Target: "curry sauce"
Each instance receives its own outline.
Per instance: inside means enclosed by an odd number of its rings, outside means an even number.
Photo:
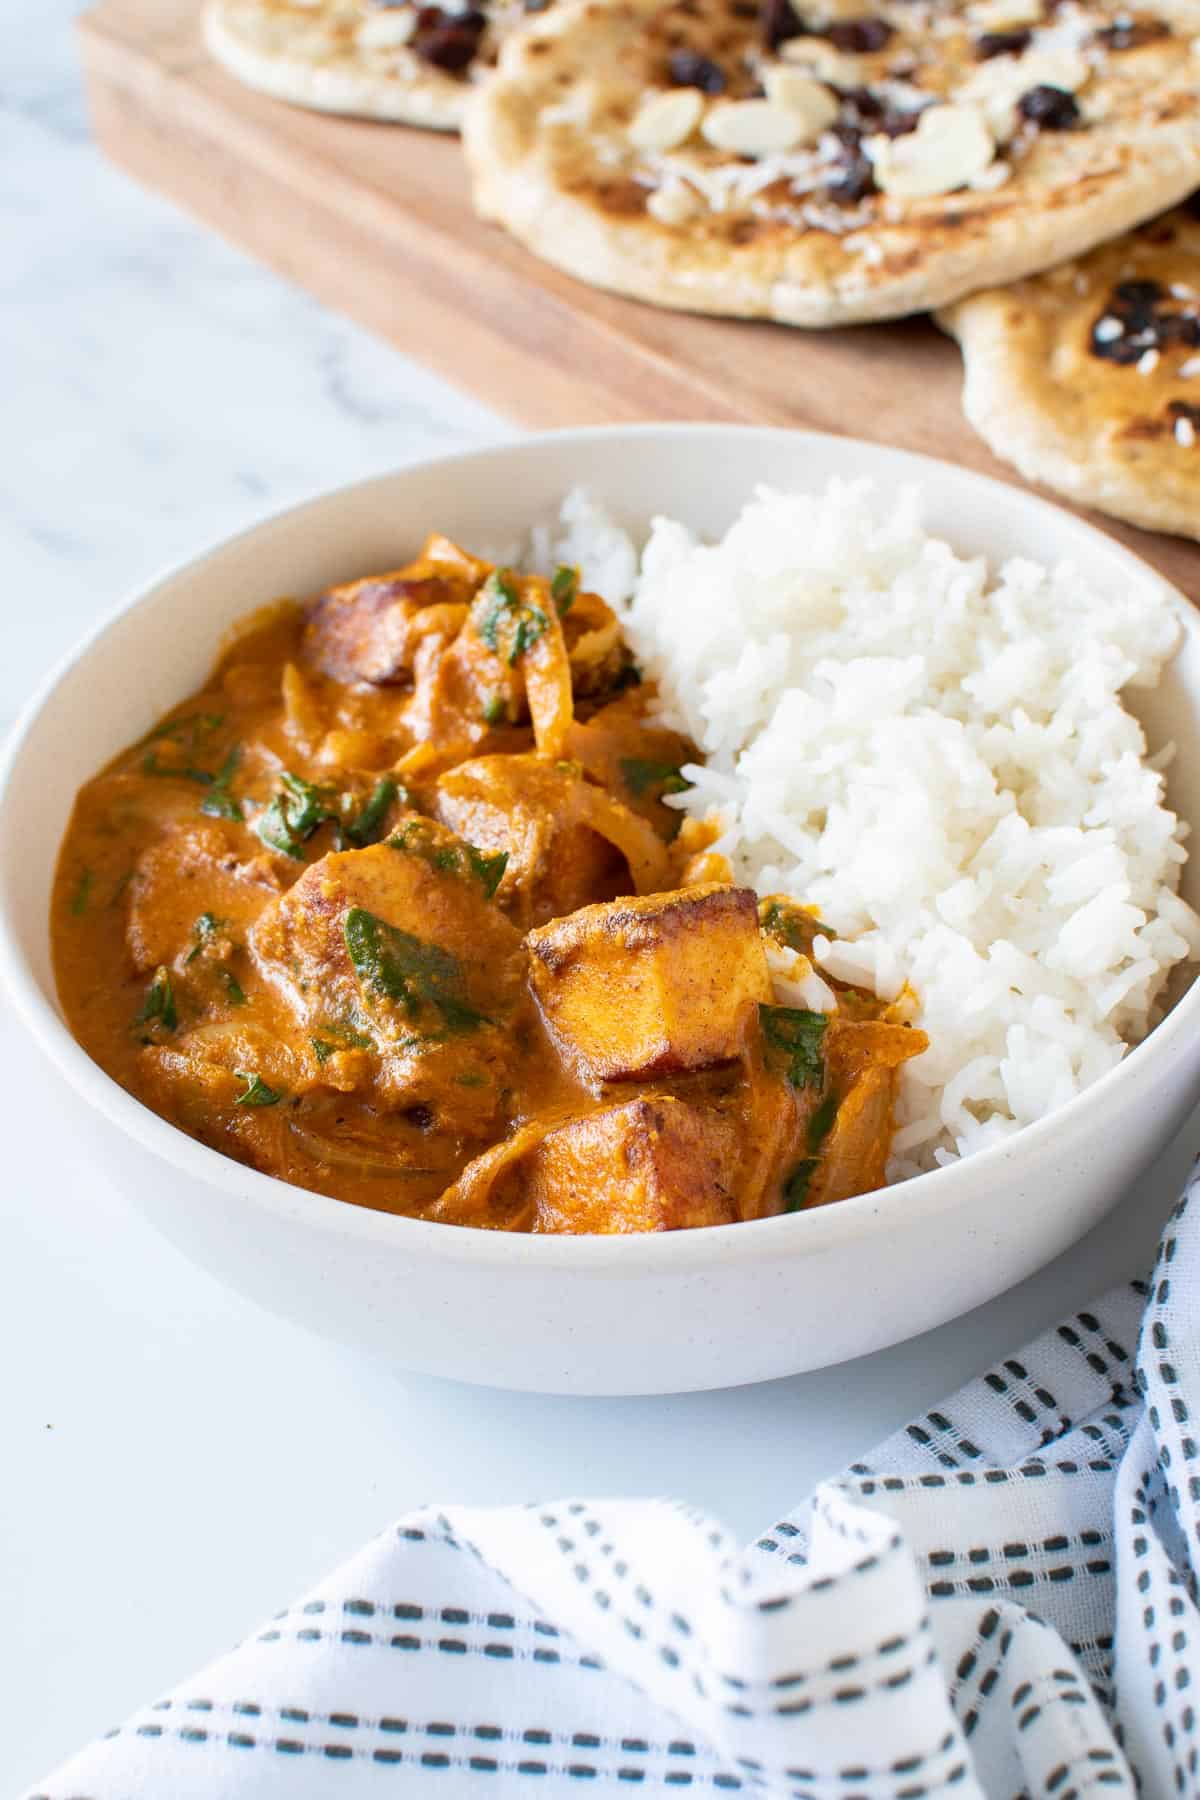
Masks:
[[[257,615],[228,648],[207,684],[81,790],[63,846],[52,902],[58,993],[72,1031],[95,1061],[142,1102],[202,1142],[255,1168],[352,1203],[449,1222],[518,1231],[625,1232],[730,1223],[839,1199],[883,1182],[897,1069],[927,1042],[874,998],[842,987],[832,1014],[776,1005],[767,947],[804,957],[815,923],[797,902],[736,888],[700,829],[671,806],[695,747],[658,723],[613,611],[564,567],[551,580],[490,566],[435,534],[414,564]]]

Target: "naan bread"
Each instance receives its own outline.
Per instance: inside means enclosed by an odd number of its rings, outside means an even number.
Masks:
[[[1032,279],[970,297],[940,316],[962,345],[965,367],[963,410],[990,447],[1028,478],[1137,525],[1200,537],[1200,193],[1193,201],[1072,262]]]
[[[1039,269],[1085,249],[1178,200],[1194,186],[1200,161],[1199,0],[1163,0],[1154,16],[1131,14],[1115,0],[809,0],[568,0],[503,45],[497,73],[472,95],[463,132],[478,208],[547,260],[591,282],[667,306],[817,326],[903,315]]]
[[[525,15],[519,0],[454,9],[413,4],[411,0],[208,0],[204,14],[205,39],[212,56],[241,81],[274,97],[322,111],[456,131],[471,84],[492,67],[499,38]]]

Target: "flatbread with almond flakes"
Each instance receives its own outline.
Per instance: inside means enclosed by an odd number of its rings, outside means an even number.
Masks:
[[[1179,200],[1195,186],[1200,157],[1200,0],[1166,0],[1153,14],[1131,13],[1115,0],[971,0],[565,0],[503,44],[496,73],[471,95],[463,130],[477,208],[547,260],[590,282],[669,307],[821,326],[892,317],[950,302],[979,287],[1022,277],[1085,250]]]
[[[205,43],[215,59],[246,85],[286,101],[322,111],[445,130],[457,130],[470,87],[493,66],[499,40],[526,15],[521,0],[488,0],[462,7],[415,4],[413,0],[208,0],[204,14]]]
[[[939,319],[959,339],[965,360],[963,403],[968,419],[996,454],[1015,465],[1025,477],[1134,524],[1200,538],[1200,197],[1082,257],[1003,289],[988,289],[944,311]]]

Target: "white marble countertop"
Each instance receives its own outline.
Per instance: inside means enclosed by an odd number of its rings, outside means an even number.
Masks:
[[[6,1611],[0,1642],[0,1792],[20,1790],[86,1739],[233,1641],[403,1509],[426,1500],[505,1501],[572,1491],[681,1494],[749,1535],[864,1446],[1101,1288],[1142,1266],[1200,1136],[1197,1119],[1118,1213],[1051,1269],[975,1314],[911,1344],[837,1371],[711,1396],[586,1403],[468,1390],[368,1363],[265,1316],[183,1262],[98,1179],[73,1131],[67,1094],[0,1011],[0,1068],[5,1154],[0,1190],[0,1589]],[[69,34],[74,0],[7,0],[5,67],[0,79],[0,375],[5,441],[0,473],[0,534],[6,583],[0,725],[7,724],[36,680],[102,610],[161,566],[310,491],[506,431],[501,422],[106,169],[89,145]]]

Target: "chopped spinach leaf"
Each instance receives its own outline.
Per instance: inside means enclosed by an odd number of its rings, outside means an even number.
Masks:
[[[255,821],[255,832],[267,847],[297,860],[303,860],[303,846],[321,824],[337,816],[328,808],[326,792],[290,772],[286,772],[281,776],[282,788]]]
[[[507,660],[510,667],[514,666],[521,656],[536,644],[549,628],[549,622],[546,614],[540,607],[531,604],[526,612],[518,621],[511,648]]]
[[[560,565],[555,571],[551,584],[551,594],[560,618],[566,616],[578,596],[580,580],[580,572],[578,567]]]
[[[196,713],[160,723],[143,737],[140,744],[145,745],[166,739],[180,743],[189,753],[195,750],[198,743],[211,736],[224,722],[224,714]]]
[[[549,628],[549,622],[543,610],[532,602],[518,618],[507,658],[508,666],[512,667],[527,650],[533,647]]]
[[[549,621],[544,611],[536,603],[522,601],[509,570],[496,570],[484,583],[475,602],[476,631],[482,642],[497,656],[503,655],[509,667],[514,666],[521,656],[539,640],[549,628]]]
[[[206,944],[227,927],[230,922],[209,912],[205,912],[197,919],[193,928],[194,944],[185,959],[185,966],[191,965],[202,953]],[[245,1004],[247,997],[239,982],[230,970],[219,966],[218,973],[225,984],[230,1004],[237,1006]]]
[[[506,869],[509,858],[508,852],[498,852],[494,854],[487,854],[468,844],[465,848],[469,867],[484,889],[485,897],[489,899],[493,898]]]
[[[479,637],[490,650],[498,652],[500,628],[506,613],[519,610],[519,597],[513,584],[511,570],[501,569],[493,571],[480,590],[477,603],[480,607],[480,616],[477,628]]]
[[[784,1210],[790,1212],[801,1209],[807,1201],[812,1179],[820,1160],[818,1153],[833,1124],[839,1105],[839,1097],[831,1091],[821,1101],[810,1117],[808,1128],[808,1148],[812,1154],[798,1163],[791,1173],[784,1187]]]
[[[341,829],[340,838],[357,848],[364,848],[378,841],[386,815],[400,792],[398,784],[389,776],[379,780],[357,817]]]
[[[338,1041],[330,1049],[345,1048],[372,1050],[376,1048],[375,1040],[358,1029],[353,1024],[333,1023],[324,1023],[321,1028],[327,1037]]]
[[[620,759],[619,765],[623,779],[630,793],[636,798],[641,798],[653,789],[657,789],[658,797],[668,794],[677,794],[689,790],[692,785],[682,774],[678,766],[664,763],[634,758]]]
[[[198,758],[204,754],[211,736],[224,722],[223,714],[197,713],[166,722],[157,727],[142,740],[142,747],[147,749],[140,766],[142,773],[149,776],[190,781],[208,787],[214,780],[213,772],[199,765]],[[146,747],[156,745],[171,753],[164,756],[159,750]]]
[[[822,1100],[811,1116],[808,1129],[808,1145],[813,1152],[819,1149],[832,1128],[840,1103],[838,1095],[831,1091]]]
[[[346,1049],[375,1050],[375,1040],[352,1026],[334,1023],[328,1023],[321,1028],[328,1035],[320,1038],[313,1037],[309,1040],[319,1063],[322,1067],[329,1057]]]
[[[494,896],[508,862],[508,852],[488,854],[469,844],[455,840],[448,842],[439,840],[430,821],[414,818],[387,840],[389,847],[419,856],[438,872],[473,876],[480,884],[487,899]]]
[[[212,772],[187,764],[163,764],[155,752],[148,752],[143,759],[141,766],[141,773],[147,776],[189,781],[207,787],[212,783],[214,778]]]
[[[214,777],[200,808],[202,813],[239,822],[244,819],[241,804],[231,793],[231,784],[240,760],[240,746],[234,745]]]
[[[470,1071],[459,1074],[455,1078],[456,1084],[466,1088],[480,1088],[487,1085],[487,1077],[480,1073]]]
[[[188,965],[196,960],[201,953],[205,943],[226,925],[227,921],[218,918],[210,912],[206,912],[197,919],[193,928],[194,945],[185,960]]]
[[[438,1013],[447,1032],[469,1031],[488,1020],[465,999],[465,982],[460,961],[439,945],[429,944],[362,908],[352,908],[345,917],[344,936],[353,966],[360,982],[378,996],[399,1003],[411,1017],[431,1006]]]
[[[93,874],[90,868],[84,868],[81,872],[70,903],[70,910],[73,916],[80,917],[87,911],[93,882]]]
[[[498,694],[493,694],[487,699],[482,711],[484,722],[490,726],[494,726],[504,719],[507,710],[504,698]]]
[[[802,908],[784,901],[770,900],[763,902],[760,908],[760,927],[764,933],[786,947],[804,954],[810,954],[815,935],[821,928],[815,916]]]
[[[156,971],[146,994],[143,1005],[135,1019],[135,1024],[159,1023],[168,1031],[174,1031],[178,1023],[178,1016],[172,981],[169,971],[165,966],[160,966]]]
[[[810,1157],[797,1164],[784,1186],[784,1212],[794,1212],[801,1209],[807,1200],[810,1183],[818,1163],[818,1158]]]
[[[245,1092],[236,1097],[235,1106],[264,1107],[276,1104],[284,1098],[284,1090],[274,1090],[264,1082],[257,1072],[235,1071],[238,1079],[244,1081],[248,1084]]]
[[[759,1015],[762,1032],[767,1045],[787,1058],[787,1079],[794,1088],[822,1085],[826,1068],[819,1048],[828,1023],[827,1015],[807,1010],[760,1004]]]

